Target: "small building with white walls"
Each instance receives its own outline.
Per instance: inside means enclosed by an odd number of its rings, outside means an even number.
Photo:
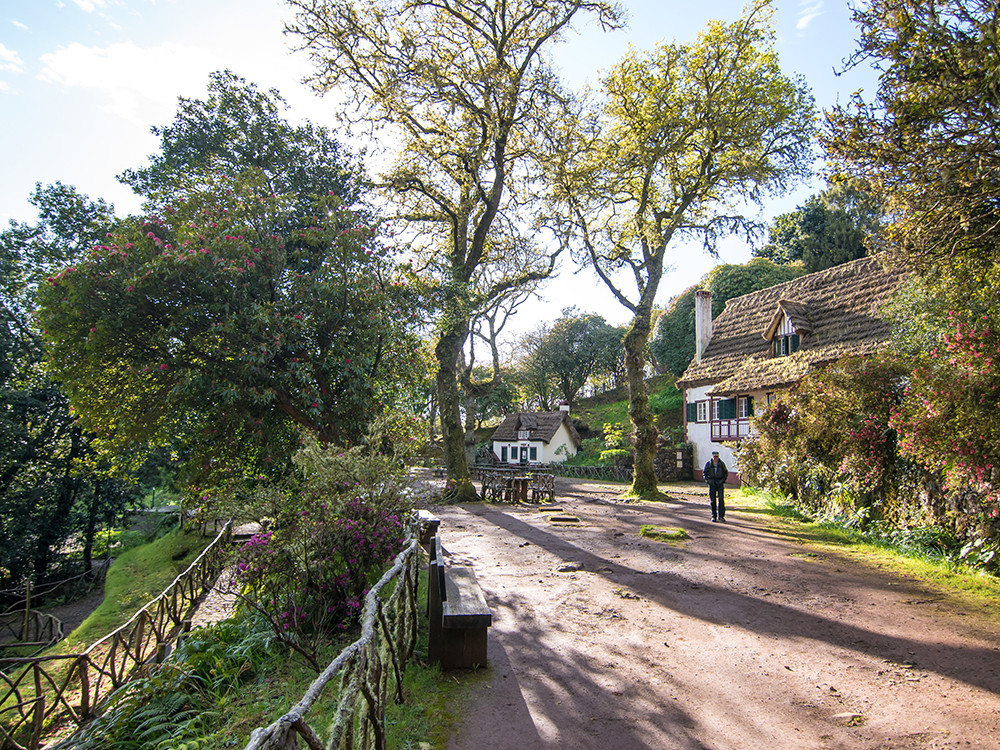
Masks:
[[[577,453],[580,447],[581,440],[570,419],[569,405],[563,402],[557,412],[522,412],[507,415],[491,436],[493,455],[501,466],[537,465],[563,462]]]

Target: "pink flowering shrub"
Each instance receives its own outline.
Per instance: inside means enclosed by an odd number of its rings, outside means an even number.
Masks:
[[[398,474],[387,469],[384,456],[311,445],[302,450],[315,455],[308,466],[322,469],[308,473],[295,484],[272,492],[266,507],[275,515],[266,519],[267,527],[239,548],[232,582],[243,606],[265,615],[278,637],[319,669],[317,653],[320,647],[336,635],[357,624],[367,592],[405,545],[405,519],[411,508]],[[318,463],[317,456],[338,459],[329,464]]]
[[[896,478],[901,469],[894,432],[888,421],[901,399],[904,368],[900,362],[870,358],[845,358],[825,370],[809,374],[792,390],[754,417],[756,438],[740,445],[739,458],[742,476],[752,484],[792,498],[800,508],[811,513],[837,513],[864,508],[877,508],[876,516],[899,516]]]

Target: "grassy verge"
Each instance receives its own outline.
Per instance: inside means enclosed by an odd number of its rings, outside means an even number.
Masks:
[[[105,598],[99,607],[64,641],[56,646],[56,653],[68,653],[92,643],[128,621],[138,609],[162,592],[197,556],[213,540],[212,536],[202,536],[196,533],[186,533],[177,528],[153,542],[127,551],[117,558],[108,572],[105,584]]]
[[[807,517],[780,498],[743,489],[727,497],[727,509],[754,516],[765,523],[773,533],[810,548],[835,553],[899,577],[917,581],[952,599],[955,604],[995,616],[1000,599],[1000,578],[956,562],[932,551],[901,547],[882,541],[868,541],[858,531],[833,522],[817,522]]]

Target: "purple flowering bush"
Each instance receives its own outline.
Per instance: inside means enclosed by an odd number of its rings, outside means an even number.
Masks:
[[[318,469],[316,461],[296,484],[271,493],[269,508],[279,509],[276,516],[267,520],[268,528],[247,541],[238,552],[233,578],[242,606],[255,610],[267,618],[279,638],[305,657],[319,671],[318,648],[358,622],[365,595],[405,544],[405,518],[411,507],[399,474],[374,471],[384,459],[356,450],[312,447],[312,451],[340,458]]]

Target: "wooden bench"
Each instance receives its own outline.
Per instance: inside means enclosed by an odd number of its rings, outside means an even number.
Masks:
[[[430,553],[430,545],[437,533],[440,524],[440,520],[428,511],[423,509],[417,510],[417,522],[419,543],[423,549]]]
[[[430,545],[428,576],[428,600],[429,632],[428,661],[441,664],[442,669],[469,669],[487,665],[487,630],[492,624],[492,615],[472,568],[446,565],[439,535],[435,535]]]

